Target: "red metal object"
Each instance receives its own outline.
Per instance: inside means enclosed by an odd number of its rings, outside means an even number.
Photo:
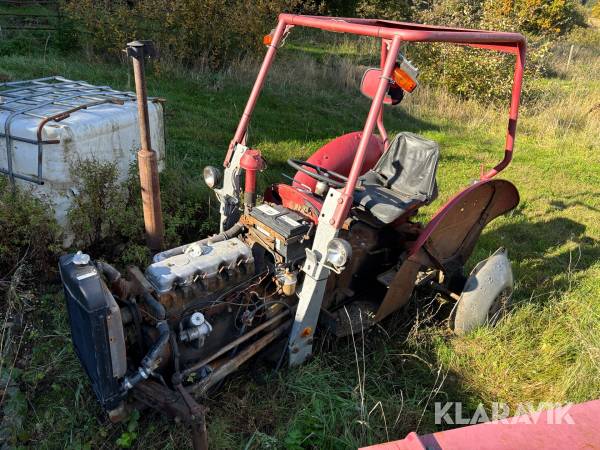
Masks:
[[[402,265],[375,317],[375,321],[380,321],[406,304],[412,294],[418,270],[424,265],[440,268],[447,274],[451,274],[462,268],[471,254],[485,226],[496,217],[509,211],[519,204],[519,194],[514,185],[508,181],[499,179],[489,179],[480,181],[459,192],[437,211],[433,218],[421,232],[410,249],[408,257]]]
[[[369,98],[373,98],[378,86],[381,76],[381,71],[377,69],[373,68],[374,69],[369,69],[365,72],[361,81],[360,92],[365,96]],[[388,105],[392,105],[392,98],[388,93],[384,98],[383,103]],[[383,108],[379,114],[382,115]]]
[[[308,162],[343,175],[347,176],[352,168],[356,150],[361,140],[362,132],[352,132],[336,138],[322,147],[311,156],[307,161]],[[372,135],[367,142],[365,161],[361,170],[361,174],[363,174],[375,165],[383,152],[383,144],[381,140],[378,136]],[[301,172],[297,172],[294,178],[294,182],[301,187],[306,186],[314,191],[317,180]],[[312,169],[308,168],[309,171],[315,171]]]
[[[487,180],[495,176],[509,164],[512,158],[525,60],[526,40],[522,34],[479,30],[473,30],[414,24],[374,19],[340,18],[280,14],[279,21],[270,44],[233,139],[230,144],[224,165],[228,167],[235,144],[244,142],[248,125],[262,87],[278,47],[289,28],[295,26],[310,27],[335,32],[348,33],[378,38],[382,40],[382,74],[376,94],[373,99],[351,169],[348,173],[348,182],[342,191],[341,203],[338,204],[332,221],[334,226],[339,229],[346,218],[352,204],[352,194],[358,178],[362,173],[368,153],[367,149],[376,124],[379,129],[384,147],[387,147],[387,137],[382,119],[382,104],[388,89],[390,79],[402,42],[445,42],[459,44],[512,54],[516,57],[508,125],[503,159],[495,167],[481,175],[481,180]]]
[[[600,414],[600,399],[567,407],[548,410],[533,414],[524,415],[420,436],[412,432],[404,439],[387,443],[364,447],[360,450],[458,450],[469,449],[486,450],[561,449],[581,450],[600,449],[600,440],[598,436],[598,418]],[[562,420],[567,412],[572,421]]]
[[[245,170],[245,193],[244,204],[251,207],[255,204],[256,198],[256,173],[263,169],[263,162],[261,152],[255,149],[248,149],[241,158],[240,163],[240,167]]]
[[[505,180],[495,180],[485,179],[474,184],[461,191],[450,199],[438,210],[422,232],[411,248],[410,255],[416,254],[421,247],[429,243],[428,251],[441,263],[454,258],[459,258],[463,255],[470,255],[472,248],[485,225],[498,216],[513,209],[519,202],[519,195],[517,189],[509,182]]]
[[[264,197],[265,201],[280,204],[287,208],[300,213],[310,219],[313,223],[317,224],[323,201],[310,193],[295,187],[284,184],[276,184],[267,188]]]
[[[332,225],[339,229],[345,220],[352,205],[353,201],[353,195],[358,178],[361,174],[363,163],[365,159],[368,140],[371,136],[382,107],[383,100],[389,88],[389,81],[396,63],[396,60],[402,40],[399,35],[395,35],[392,40],[382,73],[377,91],[373,99],[363,131],[363,134],[357,150],[353,165],[348,176],[348,181],[342,191],[341,198],[341,202],[337,207],[332,220]]]

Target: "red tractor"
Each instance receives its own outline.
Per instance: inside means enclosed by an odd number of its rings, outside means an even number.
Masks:
[[[475,266],[468,278],[463,270],[485,225],[515,207],[520,199],[514,184],[494,177],[511,162],[527,41],[521,34],[448,28],[370,19],[349,19],[281,14],[276,28],[264,40],[269,48],[224,161],[224,170],[206,166],[203,177],[220,202],[220,234],[156,254],[147,269],[129,268],[125,277],[106,262],[95,261],[80,252],[62,257],[59,264],[67,300],[74,346],[100,402],[113,420],[123,419],[132,408],[151,407],[192,424],[195,448],[206,448],[204,407],[196,402],[247,361],[259,355],[277,364],[300,365],[312,354],[315,335],[321,331],[343,336],[358,330],[355,318],[362,317],[362,327],[378,323],[407,304],[416,286],[426,286],[457,302],[450,321],[457,333],[465,333],[492,320],[503,298],[510,295],[513,283],[510,263],[503,248]],[[440,151],[437,143],[407,131],[388,139],[383,120],[384,104],[395,105],[418,86],[418,70],[399,52],[402,42],[446,42],[514,54],[516,59],[504,159],[444,204],[426,225],[413,220],[419,209],[437,197],[436,173]],[[287,161],[297,172],[291,183],[272,184],[257,205],[256,177],[264,166],[263,156],[247,142],[247,129],[268,71],[288,32],[300,26],[373,37],[381,42],[381,65],[364,72],[360,91],[372,100],[363,130],[334,138],[305,161],[292,159]]]

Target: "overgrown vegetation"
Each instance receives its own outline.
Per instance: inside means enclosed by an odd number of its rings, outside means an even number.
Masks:
[[[72,1],[66,0],[64,10],[84,26],[90,35],[85,44],[91,51],[118,55],[123,43],[142,37],[154,40],[166,61],[172,61],[190,66],[208,65],[212,68],[219,68],[231,58],[257,51],[262,45],[262,37],[273,25],[278,13],[284,11],[317,12],[318,7],[310,2],[299,0],[263,0],[250,2],[239,0],[225,2],[217,0],[155,0],[133,1],[115,0],[100,2],[94,0]]]
[[[141,241],[143,224],[139,209],[135,207],[138,202],[119,181],[117,162],[101,162],[94,159],[77,161],[70,169],[72,176],[75,181],[73,203],[68,213],[68,218],[71,232],[76,236],[76,246],[101,254],[107,254],[117,244]],[[125,209],[126,204],[131,207]]]
[[[22,188],[18,187],[13,188],[6,177],[2,175],[0,182],[0,280],[8,280],[21,265],[28,265],[38,274],[44,276],[48,271],[48,267],[53,265],[53,257],[58,248],[59,229],[54,219],[51,205],[44,201],[32,196],[29,192]]]
[[[223,3],[211,0],[183,0],[173,1],[157,0],[129,2],[119,0],[106,2],[86,1],[65,1],[65,11],[82,24],[90,35],[85,44],[95,51],[109,54],[117,52],[126,42],[140,36],[156,40],[166,61],[174,61],[194,66],[205,65],[216,68],[246,54],[254,54],[262,48],[262,37],[271,26],[280,11],[311,13],[341,10],[352,15],[413,21],[450,26],[525,32],[530,38],[527,74],[529,79],[540,77],[545,69],[549,43],[574,27],[584,25],[583,13],[575,0],[484,0],[438,0],[393,2],[377,0],[360,0],[354,5],[342,5],[335,2],[310,2],[298,0]],[[510,57],[461,47],[442,45],[421,46],[413,56],[423,67],[423,79],[432,84],[438,84],[462,98],[476,98],[483,101],[497,101],[510,83],[513,67]],[[535,94],[527,84],[524,92],[528,98]],[[474,82],[482,79],[486,82]]]
[[[517,282],[513,306],[507,317],[494,328],[484,328],[462,338],[452,336],[437,315],[437,303],[417,298],[407,309],[362,338],[319,342],[319,356],[302,368],[274,374],[255,365],[232,379],[209,400],[209,435],[214,448],[347,448],[402,437],[410,431],[426,432],[438,429],[433,422],[433,402],[462,401],[467,414],[479,403],[541,401],[582,401],[595,398],[600,390],[600,163],[600,61],[598,28],[576,29],[563,36],[546,56],[546,70],[536,79],[525,78],[538,92],[521,111],[514,163],[502,175],[518,186],[522,200],[516,211],[493,222],[482,237],[471,262],[483,259],[500,246],[508,247]],[[37,257],[28,260],[38,268],[23,267],[0,285],[5,315],[3,330],[11,330],[10,339],[3,337],[1,375],[3,423],[0,438],[14,447],[67,448],[181,448],[189,443],[185,427],[168,423],[157,414],[146,414],[125,424],[110,424],[100,409],[71,347],[64,303],[59,285],[50,282],[32,296],[32,281],[55,265]],[[301,35],[296,29],[278,56],[252,122],[250,142],[262,150],[270,164],[260,182],[280,181],[287,157],[304,158],[335,136],[361,128],[368,106],[356,89],[363,67],[377,63],[377,46],[343,38],[324,44],[319,35]],[[258,68],[249,58],[219,72],[150,66],[149,93],[167,98],[167,169],[161,177],[169,246],[191,240],[214,228],[214,205],[207,204],[208,192],[201,184],[201,167],[220,163]],[[389,132],[409,130],[439,141],[443,151],[439,174],[440,198],[424,212],[430,215],[443,201],[501,158],[506,121],[506,109],[459,97],[426,81],[396,109],[385,111]],[[144,259],[138,186],[134,170],[125,186],[115,185],[109,166],[98,165],[99,179],[82,178],[80,193],[95,185],[81,201],[79,216],[83,229],[92,230],[104,211],[133,219],[138,228],[129,235],[114,218],[108,233],[129,245],[110,247],[103,256],[124,264]],[[0,70],[14,80],[57,74],[132,90],[128,66],[73,58],[12,55],[0,57]],[[44,205],[22,193],[15,197],[6,185],[0,200],[0,223],[3,235],[19,237],[2,258],[17,258],[53,227]],[[109,184],[108,198],[126,202],[122,209],[91,200]],[[473,72],[469,83],[485,82],[487,71]],[[418,47],[411,46],[405,49],[412,59]],[[122,224],[125,230],[135,228],[133,222]],[[454,68],[450,59],[441,70]]]

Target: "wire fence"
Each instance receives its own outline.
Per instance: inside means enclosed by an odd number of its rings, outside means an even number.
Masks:
[[[64,18],[57,0],[0,0],[0,31],[4,37],[14,32],[34,32],[38,31],[51,32],[57,32],[61,30]]]

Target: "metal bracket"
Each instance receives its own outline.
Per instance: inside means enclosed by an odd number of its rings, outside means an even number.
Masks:
[[[156,58],[159,56],[156,48],[152,40],[137,40],[127,43],[127,47],[125,50],[127,56],[132,57],[137,59],[141,59],[145,57],[150,58]]]
[[[241,191],[240,182],[240,162],[241,158],[248,148],[241,144],[236,144],[229,166],[225,167],[223,178],[223,186],[219,189],[215,189],[215,193],[220,203],[220,232],[224,231],[235,224],[239,218],[239,213],[237,210],[239,203],[239,199]]]
[[[288,346],[289,352],[289,366],[301,365],[312,353],[312,345],[314,333],[318,320],[330,270],[325,263],[328,243],[338,235],[339,230],[332,225],[336,207],[341,200],[342,193],[338,189],[330,188],[322,208],[312,248],[306,250],[306,259],[301,270],[306,274],[298,295],[299,301],[293,326]]]

